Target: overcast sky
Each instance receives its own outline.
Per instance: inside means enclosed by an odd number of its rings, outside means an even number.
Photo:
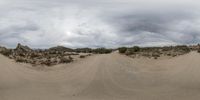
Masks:
[[[18,42],[36,48],[47,48],[52,46],[61,45],[74,48],[81,47],[107,47],[130,46],[136,45],[143,46],[159,46],[181,44],[191,44],[200,43],[200,0],[103,0],[105,1],[99,0],[0,0],[0,45],[11,47],[15,47]]]

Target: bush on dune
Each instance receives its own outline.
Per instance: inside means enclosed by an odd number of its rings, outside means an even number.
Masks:
[[[81,55],[80,54],[80,58],[85,58],[87,56]]]
[[[128,48],[125,53],[127,55],[131,55],[135,53],[140,51],[140,47],[136,46],[133,47],[129,48]]]
[[[190,52],[190,48],[188,46],[184,45],[178,45],[180,46],[176,46],[174,47],[176,51],[182,51],[186,53]]]
[[[127,51],[127,47],[120,47],[119,49],[118,47],[119,53],[125,53]]]
[[[200,49],[198,49],[197,52],[200,53]]]
[[[139,52],[140,51],[140,47],[139,46],[135,46],[130,49],[134,52]]]
[[[1,51],[0,53],[4,55],[4,56],[8,56],[12,54],[12,51],[10,50],[3,50],[5,51]]]
[[[112,49],[100,48],[96,48],[98,49],[94,49],[93,52],[93,53],[100,54],[107,54],[112,52]]]
[[[79,48],[74,50],[76,51],[74,52],[81,53],[92,53],[92,49],[90,48]]]

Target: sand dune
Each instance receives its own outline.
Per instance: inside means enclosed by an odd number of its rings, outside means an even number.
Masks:
[[[198,100],[200,97],[200,77],[199,79],[200,73],[200,54],[193,52],[182,56],[169,59],[147,59],[143,58],[133,59],[126,56],[115,53],[104,55],[95,55],[79,61],[69,64],[57,65],[53,67],[45,67],[47,68],[40,67],[34,68],[29,65],[16,63],[12,60],[0,55],[0,100]]]

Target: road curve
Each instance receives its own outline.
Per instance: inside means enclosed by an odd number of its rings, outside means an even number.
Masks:
[[[199,54],[192,52],[185,55],[170,59],[162,59],[158,60],[141,58],[142,59],[133,59],[120,54],[116,53],[101,55],[95,55],[73,63],[69,64],[58,65],[53,67],[46,68],[40,67],[34,68],[29,65],[16,63],[13,61],[1,55],[0,56],[0,100],[196,100],[200,98],[200,77],[199,79],[200,71],[200,61],[199,63],[200,56]]]

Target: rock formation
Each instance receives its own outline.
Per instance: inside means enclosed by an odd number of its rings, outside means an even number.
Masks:
[[[63,47],[60,46],[52,48],[45,50],[33,50],[27,46],[24,46],[20,44],[19,43],[15,49],[7,49],[3,47],[0,47],[0,53],[1,53],[6,56],[7,56],[12,59],[13,59],[17,62],[25,63],[29,63],[33,65],[45,65],[50,66],[62,63],[69,63],[73,61],[73,57],[72,59],[71,55],[75,55],[75,53],[69,53],[70,49]]]

